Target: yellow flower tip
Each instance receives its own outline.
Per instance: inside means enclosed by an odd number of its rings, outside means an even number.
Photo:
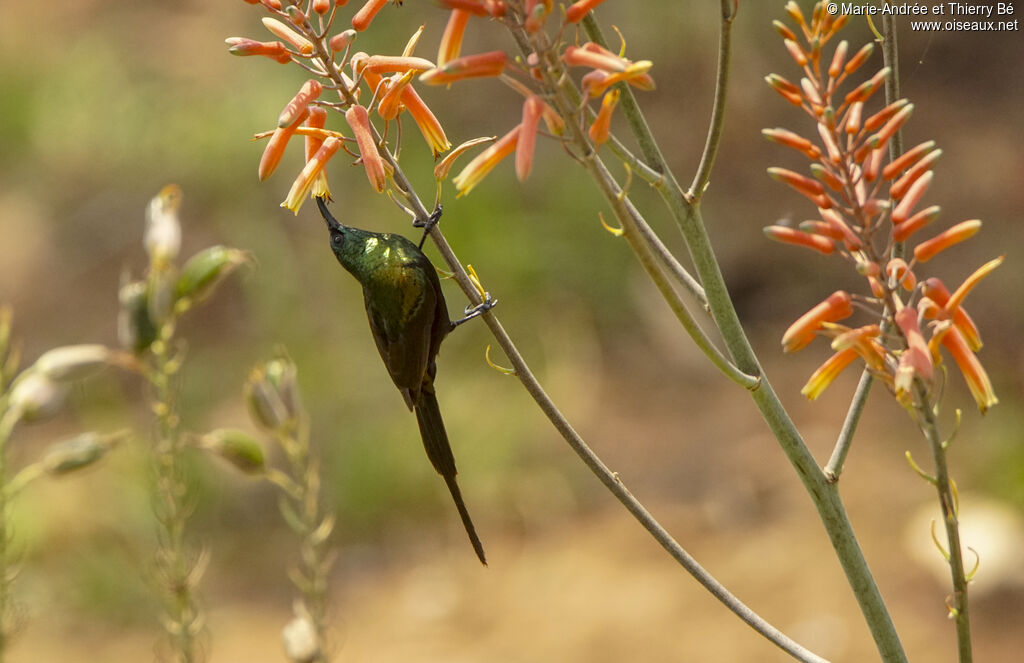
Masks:
[[[815,371],[801,390],[801,394],[813,402],[821,395],[827,387],[831,385],[841,372],[857,358],[858,354],[855,349],[849,348],[838,352],[832,356]]]
[[[975,354],[971,351],[964,338],[956,327],[951,327],[942,337],[941,342],[955,362],[963,375],[979,409],[983,414],[991,407],[998,403],[998,399],[995,394],[990,379]]]
[[[401,102],[412,117],[431,150],[435,159],[441,154],[451,149],[451,143],[447,138],[444,130],[437,118],[411,85],[404,88],[401,94]]]
[[[480,137],[463,142],[442,159],[435,167],[434,172],[435,179],[439,181],[446,179],[456,159],[469,149],[478,145],[485,143],[493,143],[497,138],[495,135],[488,137]]]

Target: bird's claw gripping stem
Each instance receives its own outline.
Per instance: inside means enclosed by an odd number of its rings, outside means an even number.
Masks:
[[[441,218],[443,209],[441,204],[438,203],[434,210],[424,222],[417,219],[413,221],[413,226],[419,228],[423,228],[424,232],[418,247],[422,250],[423,245],[432,228],[438,224]]]
[[[491,297],[490,293],[484,293],[484,299],[480,304],[467,306],[464,311],[464,317],[458,320],[452,322],[452,328],[479,316],[485,312],[490,310],[496,306],[498,301]]]

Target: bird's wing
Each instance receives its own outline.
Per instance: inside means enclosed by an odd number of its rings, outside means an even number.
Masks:
[[[397,300],[380,305],[374,303],[375,298],[366,297],[366,307],[371,331],[381,356],[392,379],[402,393],[410,410],[418,399],[430,359],[432,322],[436,305],[434,292],[421,284],[410,284],[409,288],[397,287],[394,292],[407,293]],[[416,279],[416,274],[410,269],[403,269],[399,279]]]

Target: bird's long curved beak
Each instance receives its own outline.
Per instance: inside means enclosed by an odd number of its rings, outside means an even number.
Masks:
[[[322,216],[330,230],[339,231],[344,228],[343,224],[337,221],[329,211],[325,200],[320,197],[316,197],[316,201]]]

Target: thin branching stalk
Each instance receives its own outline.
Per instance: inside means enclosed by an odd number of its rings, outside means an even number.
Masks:
[[[665,177],[655,186],[682,232],[700,281],[705,289],[712,314],[733,360],[742,372],[762,378],[760,387],[751,392],[754,401],[813,501],[882,657],[887,663],[907,660],[891,618],[857,541],[837,490],[818,466],[763,372],[736,313],[702,219],[699,204],[682,191],[664,160],[642,112],[628,94],[622,94],[621,101],[627,120],[652,169],[663,172]],[[589,17],[584,20],[584,27],[595,42],[605,43],[596,21]]]
[[[968,603],[968,580],[965,572],[959,531],[958,500],[948,467],[947,454],[948,441],[944,440],[939,431],[934,409],[929,402],[928,391],[918,378],[915,383],[915,399],[921,429],[929,444],[935,468],[934,482],[943,516],[943,523],[947,539],[947,548],[944,552],[950,571],[953,592],[950,601],[949,609],[956,626],[959,663],[969,663],[973,660]]]
[[[5,395],[0,397],[0,449],[0,663],[4,662],[12,626],[11,620],[12,604],[10,590],[13,571],[10,556],[11,531],[9,522],[7,470],[7,443],[19,417],[16,411],[7,408],[7,400]],[[0,360],[4,359],[0,354]]]
[[[723,133],[731,58],[731,30],[738,6],[738,0],[721,0],[720,40],[719,44],[717,74],[711,119],[704,150],[696,173],[689,190],[690,196],[697,200],[702,197],[709,183],[712,170]]]

